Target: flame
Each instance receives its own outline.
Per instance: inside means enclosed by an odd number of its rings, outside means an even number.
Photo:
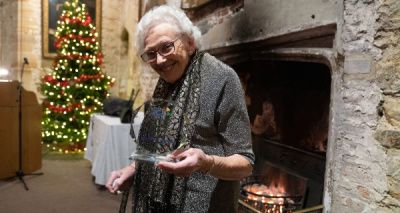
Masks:
[[[296,206],[300,201],[305,189],[305,181],[296,177],[291,175],[277,168],[268,165],[262,168],[262,174],[252,176],[246,179],[242,189],[244,193],[242,199],[244,202],[263,213],[287,213],[291,212],[297,208]]]
[[[255,194],[257,195],[249,194],[248,193],[247,199],[254,201],[258,201],[267,204],[281,205],[284,204],[284,198],[280,198],[286,195],[284,186],[280,185],[276,187],[267,187],[266,185],[260,184],[253,184],[251,185],[245,186],[244,189],[245,191],[250,192]]]
[[[283,213],[284,209],[285,201],[287,194],[285,186],[285,182],[283,178],[278,178],[267,186],[267,185],[257,183],[249,185],[244,186],[244,190],[248,192],[246,199],[253,202],[253,206],[261,210],[265,213]]]

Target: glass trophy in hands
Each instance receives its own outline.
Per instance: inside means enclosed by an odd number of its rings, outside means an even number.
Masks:
[[[170,155],[176,142],[175,139],[176,138],[174,134],[168,130],[174,123],[180,121],[175,121],[172,115],[173,103],[171,100],[163,99],[151,99],[145,103],[145,118],[142,122],[139,136],[136,142],[138,143],[137,150],[131,154],[130,158],[131,160],[148,162],[149,163],[156,163],[160,161],[167,161],[174,162],[175,160]]]

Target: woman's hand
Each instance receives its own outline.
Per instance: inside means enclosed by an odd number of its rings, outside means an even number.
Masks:
[[[129,182],[135,171],[135,163],[133,163],[122,169],[111,172],[110,176],[106,184],[106,188],[112,193],[114,193],[118,191],[119,190],[128,190]]]
[[[252,166],[249,160],[243,156],[239,154],[234,154],[226,157],[213,155],[206,155],[202,150],[194,148],[189,149],[184,151],[176,151],[172,153],[170,157],[177,160],[177,162],[172,162],[160,161],[156,166],[161,169],[178,176],[182,176],[185,177],[189,176],[194,172],[198,171],[209,174],[219,179],[226,180],[241,180],[246,177],[250,175],[252,171]]]
[[[213,160],[211,156],[207,155],[200,149],[195,148],[191,148],[183,151],[174,151],[170,157],[178,161],[177,162],[173,162],[161,161],[156,164],[157,167],[169,173],[176,174],[174,175],[185,177],[190,176],[194,172],[199,171],[203,172],[207,172],[211,166]]]

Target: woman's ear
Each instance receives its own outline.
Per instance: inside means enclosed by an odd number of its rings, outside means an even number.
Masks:
[[[188,51],[190,54],[191,55],[195,52],[196,48],[196,44],[193,38],[188,38],[187,43],[188,41]]]

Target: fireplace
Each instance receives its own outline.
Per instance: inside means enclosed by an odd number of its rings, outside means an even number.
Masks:
[[[267,57],[263,59],[251,60],[232,65],[240,77],[246,94],[246,101],[252,126],[253,140],[253,147],[256,157],[256,162],[253,175],[249,178],[242,181],[242,194],[241,203],[245,203],[262,212],[292,212],[296,210],[313,207],[322,204],[324,184],[325,163],[329,124],[329,114],[331,79],[330,67],[317,61],[307,61],[291,60],[287,58]]]
[[[253,141],[253,148],[256,158],[253,174],[242,182],[240,203],[239,207],[241,212],[293,212],[304,209],[316,209],[310,212],[322,212],[326,158],[328,142],[332,76],[335,68],[331,51],[333,35],[335,31],[335,25],[331,25],[267,40],[239,44],[211,50],[210,52],[230,65],[239,74],[246,97],[246,102],[252,127]]]

